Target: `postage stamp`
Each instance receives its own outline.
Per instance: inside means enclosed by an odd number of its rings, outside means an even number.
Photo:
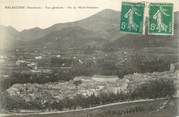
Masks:
[[[148,30],[148,34],[155,35],[173,35],[174,30],[173,32],[174,25],[173,27],[174,21],[173,4],[171,3],[151,3],[149,6],[149,13]]]
[[[136,3],[126,2],[122,2],[121,16],[120,27],[120,31],[124,32],[128,32],[132,33],[141,34],[143,33],[144,19],[144,14],[145,4],[143,3]]]

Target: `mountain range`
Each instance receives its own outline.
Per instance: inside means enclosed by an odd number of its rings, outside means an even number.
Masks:
[[[42,29],[37,27],[19,32],[15,28],[11,27],[0,26],[0,40],[1,42],[0,49],[17,47],[40,48],[44,47],[48,48],[65,49],[72,48],[79,49],[83,49],[86,47],[93,47],[112,48],[114,49],[127,47],[126,48],[140,47],[138,48],[149,47],[159,47],[163,46],[172,47],[177,47],[177,41],[179,38],[179,12],[175,12],[175,20],[174,18],[175,23],[174,28],[175,26],[175,32],[174,36],[155,36],[144,34],[146,35],[135,35],[131,34],[123,33],[119,31],[120,12],[108,9],[106,9],[94,15],[82,20],[73,22],[65,23],[61,23],[55,24],[45,29]]]

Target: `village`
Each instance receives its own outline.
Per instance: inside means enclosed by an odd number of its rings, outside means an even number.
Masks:
[[[152,73],[148,73],[142,74],[138,73],[127,75],[122,79],[120,79],[116,76],[111,76],[95,75],[91,77],[87,76],[82,76],[76,77],[72,80],[64,82],[51,82],[43,84],[39,84],[35,83],[31,84],[30,83],[20,84],[14,84],[13,86],[6,90],[8,96],[9,104],[7,107],[11,107],[10,109],[14,111],[20,111],[25,109],[28,110],[35,111],[40,109],[42,111],[46,110],[47,111],[54,111],[54,109],[67,110],[71,109],[70,105],[75,109],[84,108],[83,106],[85,103],[85,107],[91,107],[103,104],[127,100],[133,100],[132,95],[130,96],[133,92],[140,91],[140,87],[145,92],[141,93],[136,93],[134,96],[135,99],[135,95],[143,96],[142,98],[150,98],[149,95],[153,96],[157,96],[159,94],[157,90],[152,92],[152,95],[150,94],[151,90],[150,87],[156,87],[154,83],[156,83],[159,91],[161,87],[166,90],[159,95],[160,98],[160,95],[166,96],[174,93],[172,82],[176,79],[176,73],[170,72]],[[11,105],[11,100],[13,104],[14,99],[18,101],[19,105]],[[143,86],[147,87],[146,83],[149,85],[147,90],[142,88]],[[157,81],[165,83],[163,85],[157,84]],[[73,101],[79,102],[77,101],[81,99],[80,103],[74,103]],[[106,99],[105,103],[99,100],[104,100]],[[91,101],[84,101],[91,98]],[[151,85],[150,82],[154,84],[154,86]],[[101,96],[105,96],[102,99]],[[96,100],[95,102],[94,104],[94,100]],[[144,93],[149,93],[147,94]]]

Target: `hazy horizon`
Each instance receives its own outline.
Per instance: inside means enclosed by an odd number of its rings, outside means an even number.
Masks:
[[[37,27],[44,29],[49,27],[55,24],[60,23],[73,22],[88,18],[89,17],[105,9],[111,9],[116,11],[120,11],[121,7],[121,1],[123,0],[110,1],[112,0],[102,0],[104,1],[98,0],[90,0],[92,1],[85,0],[66,1],[66,0],[61,1],[57,0],[53,0],[53,2],[49,0],[41,0],[37,1],[31,0],[27,1],[15,0],[0,0],[0,10],[1,10],[0,15],[3,16],[0,20],[0,25],[7,26],[11,26],[17,30],[20,31],[26,30]],[[79,7],[77,6],[82,6],[97,7],[94,9],[44,9],[7,9],[3,7],[8,6],[19,6],[17,5],[36,6],[51,6],[55,7],[62,6],[74,6]],[[174,6],[174,11],[179,11],[179,1],[177,0],[147,0],[145,1],[156,2],[169,2],[174,3],[175,7]],[[141,0],[130,0],[135,2],[138,1],[143,1]],[[129,0],[125,0],[125,1],[129,1]]]
[[[1,24],[3,25],[0,24],[0,26],[9,27],[11,27],[15,29],[19,32],[22,32],[23,31],[32,29],[37,28],[42,29],[46,29],[56,24],[60,24],[61,23],[61,24],[66,23],[71,23],[69,22],[68,22],[59,22],[55,23],[44,28],[38,27],[40,26],[36,26],[29,28],[25,28],[21,30],[19,30],[16,28],[10,25],[5,25]],[[104,9],[100,11],[91,15],[81,19],[72,21],[70,22],[76,22],[87,19],[88,18],[101,12],[105,10],[111,10],[115,12],[121,12],[113,9]]]

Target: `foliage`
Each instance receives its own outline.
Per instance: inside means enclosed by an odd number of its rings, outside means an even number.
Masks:
[[[138,86],[134,91],[130,91],[130,90],[126,93],[120,92],[122,93],[114,93],[110,92],[106,93],[101,93],[97,95],[93,94],[88,96],[84,96],[80,94],[77,95],[72,98],[68,97],[63,98],[65,99],[59,100],[53,99],[52,97],[46,96],[42,101],[42,99],[38,100],[38,99],[28,102],[17,96],[11,96],[7,93],[3,93],[1,96],[1,101],[4,102],[3,107],[9,110],[28,109],[34,110],[33,109],[38,110],[36,109],[45,110],[47,109],[52,110],[59,110],[70,109],[87,108],[97,106],[99,105],[125,101],[131,100],[142,99],[150,99],[167,97],[172,96],[176,93],[176,89],[172,80],[164,79],[155,79],[157,80],[152,80],[143,84]],[[45,103],[42,103],[44,99],[45,101],[46,99]]]
[[[165,79],[155,79],[157,80],[152,80],[141,85],[136,88],[134,92],[131,92],[131,97],[135,99],[142,98],[155,98],[168,97],[174,95],[176,92],[176,88],[174,84],[174,81],[173,80]]]

